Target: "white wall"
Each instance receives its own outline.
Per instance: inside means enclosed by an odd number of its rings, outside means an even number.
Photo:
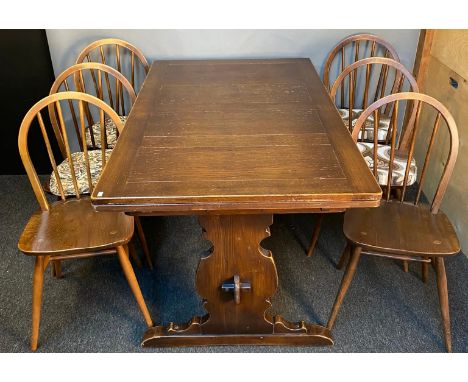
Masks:
[[[404,65],[412,69],[418,41],[419,30],[365,30],[360,30],[46,30],[54,69],[56,75],[73,64],[81,49],[94,40],[109,37],[119,38],[129,41],[143,51],[149,61],[156,59],[191,59],[214,58],[270,58],[293,57],[309,57],[322,76],[322,67],[327,55],[336,43],[346,36],[361,32],[368,32],[377,34],[390,42],[396,49]]]

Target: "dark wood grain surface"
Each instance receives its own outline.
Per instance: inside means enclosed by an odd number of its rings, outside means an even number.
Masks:
[[[207,239],[213,243],[213,251],[201,260],[197,272],[197,290],[204,299],[205,317],[195,316],[187,323],[153,327],[146,332],[142,343],[146,346],[172,346],[222,344],[296,344],[329,345],[333,343],[329,330],[319,325],[287,321],[279,315],[269,316],[270,299],[277,287],[276,267],[271,253],[261,248],[260,241],[268,235],[273,213],[309,212],[323,210],[334,211],[351,207],[375,207],[380,203],[381,190],[369,170],[309,60],[305,59],[279,60],[195,61],[166,61],[153,64],[105,169],[92,195],[93,203],[98,210],[154,215],[201,214],[200,221]],[[226,292],[227,284],[234,290]]]
[[[147,330],[142,341],[142,346],[172,346],[238,344],[276,345],[280,344],[301,345],[316,345],[325,346],[334,344],[330,331],[324,327],[302,321],[294,322],[289,321],[278,314],[273,316],[269,311],[271,306],[270,298],[276,291],[278,284],[278,277],[272,253],[261,246],[261,241],[270,235],[269,227],[273,222],[273,215],[255,215],[251,214],[221,215],[210,214],[199,217],[199,222],[203,229],[205,239],[211,241],[213,245],[212,250],[200,259],[196,277],[197,290],[203,299],[203,306],[207,313],[203,316],[194,316],[189,322],[181,324],[170,323],[166,326],[156,326]]]
[[[224,213],[300,212],[353,207],[373,207],[379,204],[381,191],[342,122],[311,62],[307,59],[280,59],[276,60],[186,61],[158,61],[153,64],[111,157],[92,195],[93,203],[98,210],[116,210],[131,213],[161,214]]]
[[[53,203],[48,211],[35,210],[18,241],[18,247],[23,253],[37,256],[44,255],[68,255],[103,250],[127,244],[133,235],[133,218],[120,213],[108,213],[104,214],[96,212],[92,207],[89,198],[84,197],[80,199],[70,199]],[[82,222],[92,222],[92,224],[86,224]]]
[[[457,254],[460,250],[460,245],[454,229],[447,216],[441,210],[436,214],[432,214],[428,205],[415,206],[411,203],[401,203],[397,201],[383,201],[380,207],[370,209],[366,208],[347,211],[344,221],[344,233],[348,240],[368,251],[388,252],[408,256],[447,256]]]

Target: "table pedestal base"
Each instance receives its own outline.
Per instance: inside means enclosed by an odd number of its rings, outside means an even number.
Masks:
[[[294,323],[285,320],[280,316],[271,317],[266,311],[271,307],[270,298],[276,291],[278,282],[275,264],[271,252],[261,247],[259,243],[269,235],[269,227],[273,221],[272,215],[206,215],[199,218],[205,237],[213,243],[212,252],[201,259],[197,272],[196,283],[199,294],[204,298],[204,307],[209,313],[203,317],[195,316],[188,324],[180,325],[172,323],[167,327],[157,326],[149,329],[144,336],[141,346],[178,346],[247,344],[252,345],[333,345],[329,330],[321,326],[302,322]]]
[[[183,329],[172,323],[168,327],[158,326],[149,329],[145,334],[142,342],[142,346],[147,347],[157,347],[196,346],[219,345],[308,345],[323,346],[334,345],[330,332],[327,328],[317,325],[302,323],[296,325],[302,327],[302,331],[292,330],[282,332],[266,334],[207,334],[203,333],[199,322],[203,320],[195,316],[185,329]]]

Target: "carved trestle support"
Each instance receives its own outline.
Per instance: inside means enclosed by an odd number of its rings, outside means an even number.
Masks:
[[[278,285],[278,278],[274,261],[271,252],[261,247],[260,242],[270,235],[269,227],[273,222],[273,215],[206,215],[199,218],[206,239],[213,243],[213,251],[200,260],[196,277],[197,290],[204,300],[203,305],[207,313],[204,317],[196,316],[189,322],[183,325],[171,323],[166,327],[159,326],[149,329],[145,334],[142,346],[164,346],[240,344],[300,344],[333,345],[329,330],[319,325],[308,324],[303,321],[295,323],[290,322],[279,316],[270,316],[267,312],[271,306],[270,298],[274,295]]]

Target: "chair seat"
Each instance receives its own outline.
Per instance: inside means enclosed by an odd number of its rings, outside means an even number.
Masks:
[[[382,141],[386,140],[390,124],[390,118],[381,114],[377,133],[377,137],[378,141]],[[365,124],[364,131],[364,136],[362,136],[362,130],[359,132],[358,139],[362,139],[372,141],[374,138],[374,116],[370,115],[367,119]],[[340,115],[346,127],[350,128],[349,125],[349,109],[339,109]],[[362,113],[364,109],[352,109],[352,127],[354,127],[357,120]]]
[[[386,186],[388,182],[388,176],[391,150],[391,146],[387,145],[380,145],[379,143],[377,151],[378,164],[377,169],[377,180],[380,186]],[[407,163],[407,157],[404,153],[396,151],[393,163],[392,176],[392,186],[403,186]],[[374,157],[374,144],[366,142],[357,142],[357,145],[367,164],[371,171],[373,172]],[[407,181],[407,187],[415,183],[417,178],[417,167],[415,159],[412,158]]]
[[[29,220],[18,242],[18,247],[23,253],[34,255],[73,254],[111,248],[128,243],[132,236],[134,227],[133,217],[117,212],[98,212],[93,208],[89,196],[79,199],[69,199],[51,204],[49,211],[36,211]]]
[[[71,154],[75,173],[80,194],[90,194],[85,158],[85,157],[83,152],[76,152]],[[59,177],[61,181],[64,193],[67,196],[71,196],[76,195],[71,172],[68,160],[68,158],[57,166]],[[101,175],[102,169],[102,152],[99,150],[89,150],[88,154],[90,166],[90,171],[92,184],[95,185]],[[53,172],[50,177],[49,186],[49,191],[55,195],[60,196],[60,190]],[[107,149],[105,153],[106,159],[109,159],[112,149]]]
[[[101,125],[99,121],[93,124],[91,129],[86,129],[86,142],[88,148],[101,148]],[[117,141],[118,132],[115,123],[109,118],[105,118],[105,127],[107,143],[107,148],[110,149],[114,148]],[[118,116],[124,125],[128,117],[127,116]],[[92,128],[95,145],[93,145],[91,137],[91,130]]]
[[[422,204],[416,205],[394,201],[382,201],[380,207],[370,208],[350,209],[345,213],[344,224],[344,233],[347,239],[357,245],[361,246],[364,250],[413,256],[443,256],[457,254],[460,250],[460,245],[454,229],[446,215],[441,210],[436,214],[432,214],[428,205]]]

